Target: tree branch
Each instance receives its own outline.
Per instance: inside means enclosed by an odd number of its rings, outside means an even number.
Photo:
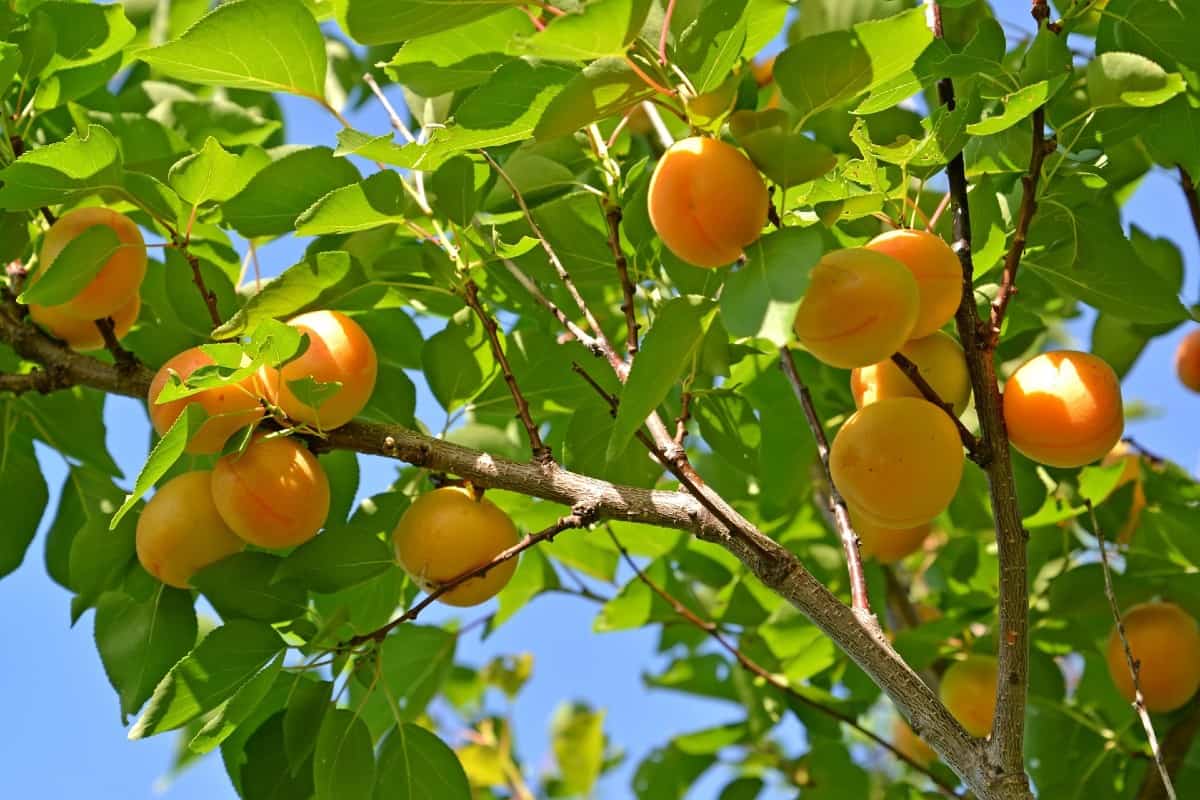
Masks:
[[[925,399],[944,410],[954,424],[962,442],[972,460],[979,464],[983,459],[981,452],[981,441],[970,432],[955,413],[951,404],[943,400],[937,392],[921,373],[918,366],[899,351],[892,355],[891,359],[901,371],[919,390]]]
[[[1197,234],[1200,239],[1200,197],[1198,197],[1196,187],[1192,177],[1183,165],[1178,165],[1177,167],[1181,182],[1181,187],[1185,197],[1193,224]]]
[[[135,368],[140,363],[136,356],[121,345],[115,331],[115,324],[112,317],[97,319],[94,323],[101,334],[106,348],[113,357],[115,362],[120,369],[128,371]]]
[[[7,393],[18,395],[33,391],[44,394],[66,388],[72,385],[69,379],[51,370],[43,369],[35,369],[29,372],[17,374],[9,373],[0,373],[0,394]]]
[[[223,321],[218,308],[216,294],[206,286],[202,273],[199,258],[188,251],[186,241],[175,237],[173,243],[183,256],[191,268],[193,281],[204,302],[214,328],[220,327]]]
[[[1186,711],[1167,732],[1161,745],[1161,757],[1169,776],[1176,776],[1182,767],[1200,730],[1200,698],[1193,698]],[[1156,770],[1147,770],[1137,796],[1137,800],[1169,800],[1165,784]]]

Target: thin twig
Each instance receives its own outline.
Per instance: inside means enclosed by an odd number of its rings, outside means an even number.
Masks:
[[[387,98],[373,75],[368,72],[363,75],[363,79],[384,109],[393,128],[410,144],[415,144],[417,140]]]
[[[803,409],[806,420],[816,442],[819,457],[830,486],[829,499],[846,560],[853,608],[859,612],[872,613],[861,556],[859,538],[853,528],[845,502],[832,479],[829,463],[830,451],[828,440],[815,410],[810,392],[798,373],[790,349],[785,346],[779,349],[780,365]]]
[[[941,199],[933,212],[929,218],[926,226],[926,230],[931,230],[935,228],[941,217],[949,206],[951,198],[950,194],[946,193]]]
[[[942,399],[936,390],[922,375],[918,366],[899,351],[892,355],[891,360],[922,394],[925,399],[943,410],[954,424],[962,442],[972,460],[978,462],[980,458],[979,452],[981,445],[980,440],[970,432],[955,413],[952,404]]]
[[[1192,748],[1193,743],[1200,731],[1200,697],[1195,697],[1182,715],[1177,717],[1175,722],[1167,731],[1163,739],[1161,747],[1162,759],[1168,773],[1173,776],[1178,774]],[[1169,800],[1167,791],[1157,772],[1147,769],[1137,796],[1137,800]]]
[[[663,18],[658,47],[659,63],[665,66],[668,62],[667,53],[667,46],[673,14],[676,6],[676,0],[668,0],[667,6]]]
[[[605,201],[605,218],[607,223],[609,244],[613,254],[623,294],[621,309],[625,316],[627,333],[626,350],[631,361],[636,355],[639,348],[639,334],[640,326],[636,319],[634,287],[629,275],[628,262],[620,243],[620,225],[622,218],[621,206]]]
[[[1133,708],[1143,727],[1164,787],[1169,800],[1176,800],[1176,795],[1170,774],[1164,762],[1153,725],[1146,706],[1140,683],[1140,662],[1133,655],[1126,633],[1120,608],[1115,596],[1107,550],[1103,533],[1096,516],[1093,504],[1090,499],[1085,498],[1084,502],[1088,509],[1091,519],[1094,534],[1098,543],[1104,579],[1105,592],[1123,648],[1132,679],[1134,694]]]
[[[223,322],[218,308],[216,294],[206,286],[202,273],[199,258],[187,250],[187,241],[176,238],[173,245],[179,250],[191,268],[193,281],[204,302],[214,327],[219,327]]]
[[[140,366],[140,361],[134,354],[121,345],[115,331],[115,324],[112,317],[95,320],[94,324],[101,334],[106,348],[113,357],[118,368],[127,371],[136,371]]]
[[[682,447],[687,435],[687,426],[691,416],[691,407],[693,396],[690,390],[686,387],[681,391],[680,404],[681,408],[680,413],[676,421],[676,428],[674,440],[676,444]]]
[[[894,628],[914,628],[919,626],[921,622],[918,612],[910,600],[908,589],[900,579],[892,565],[886,563],[883,568],[889,605],[893,610],[896,618]]]
[[[1200,237],[1200,198],[1197,193],[1196,187],[1192,177],[1183,165],[1178,165],[1177,169],[1181,180],[1181,188],[1185,196],[1192,221],[1198,237]]]

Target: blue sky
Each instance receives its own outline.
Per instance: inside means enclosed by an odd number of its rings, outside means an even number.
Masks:
[[[0,657],[0,681],[10,687],[9,723],[0,750],[0,796],[42,798],[86,797],[90,800],[139,800],[161,796],[173,800],[223,800],[235,798],[217,756],[194,765],[167,788],[160,785],[177,743],[172,735],[130,743],[120,723],[116,696],[105,678],[92,638],[92,614],[69,628],[69,594],[46,576],[40,556],[49,515],[22,568],[0,582],[0,626],[7,642]],[[486,642],[465,636],[458,659],[479,665],[494,655],[528,650],[536,655],[533,678],[513,710],[519,747],[533,776],[549,763],[547,731],[553,709],[563,700],[582,699],[607,710],[606,731],[628,753],[625,765],[601,785],[598,798],[632,797],[629,783],[633,768],[650,749],[678,733],[736,719],[736,707],[644,688],[640,675],[661,665],[652,631],[597,635],[590,633],[595,605],[556,595],[535,601]],[[1200,426],[1194,425],[1200,397],[1185,390],[1175,378],[1172,360],[1175,347],[1189,326],[1152,343],[1123,384],[1126,401],[1144,400],[1161,415],[1132,422],[1126,430],[1149,449],[1173,459],[1194,473],[1200,465]],[[1174,175],[1158,172],[1148,177],[1126,208],[1126,219],[1154,235],[1170,237],[1182,248],[1187,268],[1184,299],[1189,304],[1200,298],[1200,248]],[[125,398],[110,398],[106,410],[110,450],[127,475],[135,476],[145,455],[149,430],[143,405]],[[284,99],[290,142],[331,145],[339,126],[319,109],[298,99]],[[259,250],[265,274],[273,274],[294,263],[303,243],[287,240]],[[363,458],[361,495],[385,489],[396,473],[393,462]],[[359,129],[382,134],[388,127],[383,111],[373,103],[350,117]],[[39,455],[53,493],[49,506],[53,510],[64,471],[60,457],[43,449]],[[425,390],[419,397],[418,414],[432,429],[441,429],[444,415]],[[712,774],[689,795],[694,800],[714,798],[725,780]],[[1079,346],[1087,348],[1090,316],[1070,326]]]

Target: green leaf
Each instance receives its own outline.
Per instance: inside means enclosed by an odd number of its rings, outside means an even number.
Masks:
[[[185,157],[172,166],[168,175],[170,186],[187,202],[195,207],[209,201],[224,202],[230,199],[243,189],[252,177],[254,168],[239,157],[225,150],[216,139],[210,136],[206,140],[203,148],[199,152]]]
[[[620,455],[645,420],[667,396],[671,389],[688,368],[716,310],[711,300],[695,296],[683,296],[668,301],[659,311],[643,342],[628,379],[621,393],[619,409],[606,450],[606,457],[610,462]]]
[[[623,112],[637,103],[652,96],[655,92],[634,71],[624,58],[603,58],[589,64],[566,84],[560,93],[551,100],[534,129],[535,139],[546,140],[568,135],[592,123]]]
[[[0,42],[0,86],[8,87],[14,79],[21,60],[21,51],[16,44],[9,42]]]
[[[790,227],[767,234],[746,248],[747,262],[729,276],[720,301],[722,321],[729,333],[736,337],[760,337],[768,339],[778,346],[784,346],[792,339],[795,316],[808,283],[809,273],[823,253],[824,247],[820,232],[816,227],[804,228]]]
[[[1093,107],[1119,106],[1150,107],[1162,104],[1184,90],[1185,86],[1182,76],[1177,73],[1168,73],[1160,66],[1146,57],[1132,53],[1109,52],[1099,55],[1087,65],[1087,88]]]
[[[235,0],[220,5],[186,30],[179,38],[155,48],[139,51],[136,55],[164,75],[193,83],[270,92],[280,91],[303,95],[319,100],[323,99],[327,64],[324,38],[316,21],[302,3],[292,0]]]
[[[271,716],[255,729],[236,747],[231,745],[240,729],[222,745],[222,754],[231,778],[236,775],[235,786],[239,787],[241,800],[282,800],[294,798],[312,798],[314,790],[312,759],[306,762],[303,769],[293,769],[285,751],[284,711]]]
[[[99,224],[86,229],[66,245],[50,264],[39,271],[28,288],[21,293],[19,301],[26,304],[57,305],[65,303],[76,297],[92,280],[123,245],[114,230],[108,226]]]
[[[1067,76],[1060,76],[1050,81],[1040,81],[1003,97],[1004,107],[1002,112],[967,125],[967,133],[978,136],[987,136],[1006,130],[1030,116],[1038,107],[1043,106],[1065,82]]]
[[[407,41],[385,67],[390,76],[407,89],[425,97],[434,97],[484,83],[497,68],[513,58],[506,52],[518,33],[526,33],[530,28],[529,18],[520,10],[513,7],[459,27]]]
[[[284,649],[284,642],[270,625],[248,620],[234,619],[210,632],[189,654],[177,663],[155,689],[147,707],[129,734],[129,739],[138,739],[180,727],[204,713],[212,710],[231,697]]]
[[[746,0],[712,0],[703,4],[695,21],[684,29],[676,49],[676,59],[689,77],[697,93],[702,94],[712,91],[725,82],[742,54],[747,42],[747,31],[752,12],[748,10]]]
[[[249,717],[264,700],[281,674],[283,663],[283,654],[274,658],[270,664],[247,682],[211,716],[207,718],[204,725],[188,744],[189,749],[194,753],[203,754],[210,752],[221,744],[241,724]]]
[[[444,682],[452,665],[458,638],[452,633],[437,627],[406,624],[396,629],[384,640],[379,652],[381,678],[402,719],[413,720],[420,716]]]
[[[415,724],[406,722],[391,729],[380,747],[377,783],[373,800],[471,800],[472,793],[462,766],[454,752],[433,733]]]
[[[278,556],[260,552],[244,552],[235,554],[202,569],[192,577],[191,584],[202,592],[224,619],[239,617],[265,622],[278,622],[291,620],[305,613],[307,606],[307,597],[303,586],[291,581],[273,581],[283,559]]]
[[[114,530],[110,530],[102,517],[90,517],[83,527],[79,529],[71,542],[69,557],[69,571],[71,588],[76,592],[76,597],[72,599],[72,625],[89,608],[95,603],[102,593],[118,584],[135,557],[135,544],[136,524],[134,519],[128,517]],[[106,495],[108,489],[113,487],[104,487]]]
[[[198,430],[206,415],[203,409],[197,404],[190,404],[155,445],[151,451],[136,480],[132,492],[126,495],[124,500],[111,519],[109,527],[114,530],[125,515],[145,494],[156,482],[166,474],[182,455],[192,432]]]
[[[551,742],[563,788],[568,796],[590,796],[603,768],[605,752],[605,739],[603,729],[605,714],[604,710],[594,711],[584,705],[564,703],[556,710],[551,722]]]
[[[159,681],[196,644],[197,622],[190,593],[161,585],[146,600],[138,600],[123,592],[107,592],[100,597],[95,615],[94,638],[106,675],[119,696],[123,723],[149,699]]]
[[[787,113],[779,109],[769,109],[761,112],[737,111],[731,116],[729,122],[731,132],[759,169],[773,182],[785,188],[814,180],[831,171],[837,165],[837,159],[832,150],[801,132],[792,131],[792,125]]]
[[[279,567],[275,580],[291,580],[315,592],[330,593],[361,583],[394,567],[394,557],[389,546],[379,539],[374,533],[360,528],[352,522],[347,525],[330,528],[292,552]]]
[[[329,708],[333,685],[326,681],[303,681],[298,684],[288,700],[286,713],[283,722],[284,746],[294,774],[302,768],[313,753],[325,714]]]
[[[375,782],[376,765],[372,739],[366,724],[354,712],[343,709],[332,709],[325,715],[315,747],[313,768],[316,800],[370,800]]]
[[[312,147],[290,151],[258,172],[240,192],[223,204],[224,219],[245,237],[254,237],[284,234],[293,231],[298,217],[324,196],[336,189],[357,182],[361,177],[350,161],[335,156],[327,147]]]
[[[566,14],[555,18],[541,31],[535,33],[514,46],[514,52],[552,60],[581,61],[623,54],[627,46],[639,33],[651,6],[651,0],[594,0],[582,6],[582,13]]]
[[[319,462],[325,471],[330,483],[331,497],[330,509],[327,524],[331,526],[344,523],[351,512],[359,486],[360,474],[358,455],[352,450],[334,450],[319,455]],[[378,350],[380,341],[372,339]]]
[[[383,170],[362,181],[335,189],[318,200],[296,219],[296,233],[303,236],[348,233],[402,223],[410,211],[410,201],[403,187],[401,175],[391,170]]]
[[[427,339],[422,351],[422,364],[430,389],[438,401],[448,412],[480,393],[499,372],[487,336],[481,325],[469,309],[464,309],[449,321],[444,329]]]
[[[494,0],[333,0],[338,18],[343,28],[358,43],[368,45],[385,44],[415,39],[455,28],[503,11],[507,4]]]
[[[75,68],[106,61],[117,55],[135,37],[136,29],[127,18],[121,4],[101,5],[52,0],[38,5],[33,11],[36,23],[48,22],[55,35],[53,49],[48,60],[39,72],[43,78],[70,68]]]
[[[4,530],[0,538],[0,578],[15,571],[23,561],[25,553],[34,537],[48,501],[48,489],[35,455],[32,440],[19,429],[0,437],[0,485],[5,493]],[[4,411],[7,404],[0,404],[0,412]]]
[[[442,164],[429,178],[429,185],[435,196],[433,203],[438,211],[460,225],[469,226],[479,203],[479,193],[486,181],[488,169],[478,165],[467,156],[457,156]]]
[[[122,169],[120,153],[116,141],[108,131],[97,125],[91,125],[84,137],[73,132],[62,141],[31,150],[0,172],[0,208],[15,210],[35,209],[44,205],[58,205],[89,191],[120,186]]]

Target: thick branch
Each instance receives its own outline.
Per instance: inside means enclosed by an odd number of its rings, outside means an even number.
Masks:
[[[978,463],[983,461],[981,450],[981,441],[970,432],[955,413],[951,404],[942,399],[935,389],[928,382],[921,373],[917,365],[901,353],[897,352],[892,355],[891,359],[921,393],[925,399],[944,410],[954,424],[962,442],[972,460]]]

